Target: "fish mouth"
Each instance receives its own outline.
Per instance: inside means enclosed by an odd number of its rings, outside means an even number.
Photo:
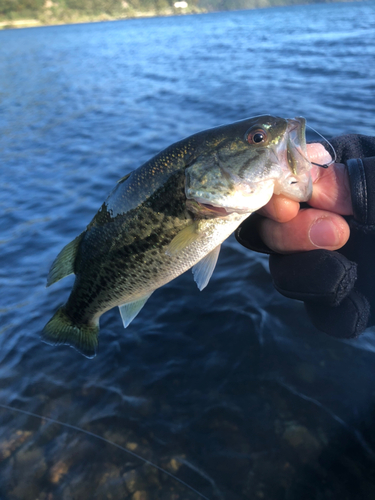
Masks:
[[[203,210],[213,214],[215,214],[218,216],[226,215],[231,212],[231,209],[213,205],[205,203],[200,203],[198,202],[200,206],[201,206]]]
[[[307,157],[305,133],[306,127],[306,120],[302,117],[298,117],[291,119],[287,119],[287,130],[288,136],[286,148],[287,154],[287,161],[290,169],[294,175],[297,175],[301,170],[306,161],[309,162]]]
[[[208,218],[223,217],[235,211],[229,208],[221,206],[216,206],[208,203],[202,200],[194,199],[188,199],[186,205],[187,209],[191,212],[195,214],[199,214],[199,218]]]
[[[271,199],[274,189],[275,179],[271,178],[248,184],[249,190],[243,189],[234,190],[229,196],[216,200],[199,196],[192,198],[188,198],[186,204],[186,208],[200,218],[216,218],[234,215],[239,215],[250,214],[263,206]]]
[[[282,167],[282,175],[275,181],[274,194],[282,194],[291,199],[300,202],[309,200],[312,194],[312,181],[310,173],[311,163],[307,155],[306,141],[305,136],[306,120],[302,117],[295,117],[297,118],[287,119],[287,127],[285,135],[285,139],[280,146],[281,146],[277,153]]]

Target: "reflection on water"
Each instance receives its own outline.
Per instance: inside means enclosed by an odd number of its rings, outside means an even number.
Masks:
[[[198,494],[151,465],[124,451],[121,447],[159,466],[211,499],[265,499],[269,500],[374,499],[374,339],[371,331],[356,342],[340,342],[317,332],[309,323],[302,305],[283,298],[272,289],[266,257],[242,249],[231,237],[225,244],[209,286],[200,294],[189,272],[153,294],[141,316],[125,331],[116,309],[103,315],[99,356],[89,361],[68,347],[54,348],[40,343],[39,333],[54,311],[66,300],[74,277],[70,277],[45,290],[47,270],[60,249],[84,229],[118,179],[171,143],[197,131],[253,115],[269,113],[287,117],[304,115],[310,124],[327,137],[346,132],[373,134],[374,94],[374,3],[362,2],[115,22],[0,32],[0,93],[1,206],[0,403],[47,417],[42,419],[0,408],[0,496],[5,500],[102,499],[163,500],[199,498]],[[53,422],[67,422],[71,428]]]

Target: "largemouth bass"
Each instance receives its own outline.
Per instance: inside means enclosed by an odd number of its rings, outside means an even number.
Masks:
[[[42,331],[42,340],[51,345],[68,344],[90,359],[95,356],[98,344],[99,318],[106,311],[118,305],[125,328],[129,325],[155,290],[191,268],[200,291],[207,285],[215,267],[222,242],[253,212],[265,205],[274,193],[283,194],[296,201],[308,201],[312,191],[310,172],[311,165],[306,155],[305,118],[286,119],[270,116],[259,116],[201,132],[172,145],[120,180],[84,232],[63,248],[53,263],[48,276],[47,287],[73,272],[76,276],[73,288],[66,304],[59,309]]]

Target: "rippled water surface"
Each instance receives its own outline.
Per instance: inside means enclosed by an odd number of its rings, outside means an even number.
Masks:
[[[263,499],[271,500],[348,499],[375,499],[374,371],[375,363],[374,331],[368,331],[360,340],[345,343],[325,336],[310,325],[302,305],[280,297],[272,288],[266,257],[241,248],[232,237],[223,246],[216,271],[208,287],[200,294],[189,272],[156,292],[130,327],[124,331],[117,308],[102,316],[99,355],[90,361],[67,347],[51,347],[39,342],[39,331],[68,296],[73,280],[72,276],[46,290],[47,270],[60,249],[85,228],[117,180],[168,145],[199,130],[261,113],[306,117],[311,125],[328,136],[349,132],[374,134],[374,55],[375,3],[360,2],[79,25],[0,31],[0,151],[1,155],[0,228],[0,403],[48,417],[43,419],[0,408],[0,497],[5,500],[108,499],[156,500],[199,499],[198,493],[124,450],[129,450],[165,469],[210,499]],[[103,437],[124,449],[74,429],[49,421],[54,418]]]

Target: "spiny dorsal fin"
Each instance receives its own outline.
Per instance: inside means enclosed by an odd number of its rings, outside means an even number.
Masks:
[[[119,184],[127,180],[131,174],[133,172],[130,172],[130,173],[126,175],[117,181],[117,184]]]
[[[54,261],[50,269],[47,280],[47,287],[53,284],[63,278],[73,273],[74,273],[74,263],[77,253],[78,248],[83,237],[84,233],[82,233],[63,248]]]
[[[136,301],[130,302],[119,306],[119,308],[124,327],[125,328],[129,325],[138,314],[145,304],[149,297],[150,297],[151,293],[147,295]]]
[[[215,248],[208,254],[196,264],[193,266],[192,270],[195,282],[196,282],[199,289],[201,291],[207,286],[215,268],[218,258],[221,246],[219,245]]]
[[[195,222],[189,225],[179,232],[172,240],[169,244],[166,250],[166,254],[170,256],[174,256],[184,249],[196,240],[201,237],[198,231],[198,224],[199,223]]]

